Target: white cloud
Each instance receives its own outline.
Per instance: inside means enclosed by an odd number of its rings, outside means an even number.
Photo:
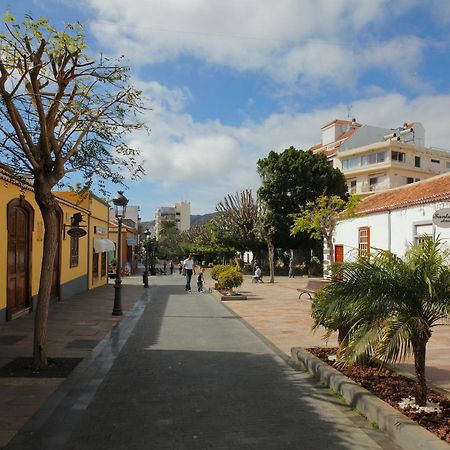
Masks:
[[[381,23],[383,19],[391,19],[406,12],[406,5],[414,4],[415,0],[399,0],[394,9],[387,0],[306,0],[301,2],[294,0],[279,0],[275,9],[272,0],[229,0],[225,2],[206,0],[173,0],[164,2],[153,0],[128,0],[125,8],[120,0],[84,0],[96,13],[91,23],[92,31],[104,48],[108,47],[120,54],[125,54],[136,64],[156,63],[173,60],[181,55],[194,57],[205,63],[229,67],[241,71],[262,71],[278,81],[291,83],[299,81],[309,83],[320,80],[341,86],[349,76],[356,77],[367,69],[375,67],[389,67],[389,62],[398,58],[395,48],[403,38],[404,49],[402,63],[402,72],[409,70],[419,64],[422,47],[420,39],[405,36],[384,40],[382,35],[373,37],[373,42],[368,45],[367,36],[373,28]]]
[[[307,149],[321,140],[320,128],[334,118],[347,118],[347,104],[337,104],[330,108],[301,113],[279,113],[271,115],[261,122],[247,122],[238,126],[226,126],[216,120],[203,123],[195,122],[190,115],[160,105],[146,117],[152,131],[149,136],[142,134],[136,135],[132,144],[140,147],[142,157],[146,160],[147,180],[155,183],[164,190],[173,192],[177,201],[183,198],[191,201],[193,214],[212,212],[217,203],[226,195],[248,187],[256,189],[259,183],[256,167],[257,160],[266,156],[270,150],[281,151],[292,145],[299,149]],[[420,121],[426,129],[426,145],[450,149],[450,132],[448,128],[450,105],[450,95],[423,96],[410,100],[399,94],[382,93],[377,96],[353,102],[352,113],[360,123],[389,128],[400,126],[406,121]],[[179,90],[172,91],[162,86],[156,86],[152,83],[146,93],[151,97],[150,92],[164,92],[164,97],[178,97]]]

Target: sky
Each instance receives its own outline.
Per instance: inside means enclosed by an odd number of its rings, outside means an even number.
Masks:
[[[147,174],[138,182],[128,181],[125,193],[131,204],[140,206],[142,220],[152,220],[158,206],[172,206],[179,201],[190,201],[192,214],[210,213],[225,196],[249,188],[256,190],[260,182],[256,169],[257,161],[273,150],[280,152],[291,146],[305,150],[321,141],[321,126],[335,119],[356,119],[359,123],[388,128],[396,128],[406,122],[421,122],[425,128],[425,142],[427,146],[450,149],[450,0],[269,0],[83,0],[0,0],[2,5],[19,19],[26,13],[34,17],[48,17],[54,26],[63,27],[65,23],[79,21],[84,25],[90,51],[111,55],[124,55],[136,86],[143,91],[149,109],[143,118],[151,133],[136,132],[128,142],[138,148]]]

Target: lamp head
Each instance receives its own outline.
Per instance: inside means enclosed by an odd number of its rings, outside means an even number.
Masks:
[[[115,215],[117,219],[122,219],[125,217],[126,211],[126,207],[128,203],[128,199],[123,195],[123,191],[118,191],[118,194],[112,201],[115,207]]]

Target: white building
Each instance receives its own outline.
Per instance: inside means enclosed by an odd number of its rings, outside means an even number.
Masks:
[[[156,236],[158,237],[160,233],[162,226],[162,222],[172,221],[176,223],[177,227],[180,231],[184,231],[190,228],[190,202],[181,201],[183,202],[175,203],[175,207],[162,207],[158,208],[155,215],[155,220]]]
[[[335,262],[349,261],[370,254],[372,248],[388,250],[402,257],[411,245],[418,242],[425,235],[438,237],[444,244],[450,247],[450,228],[442,228],[434,225],[432,219],[435,212],[442,209],[450,207],[450,174],[443,174],[414,184],[374,194],[363,199],[358,206],[355,217],[339,220],[333,236]],[[327,249],[324,249],[324,262],[327,262]]]
[[[450,170],[450,151],[425,146],[425,130],[419,122],[406,123],[401,127],[389,129],[360,124],[354,119],[350,121],[336,119],[322,127],[322,142],[310,148],[313,153],[325,153],[330,164],[344,172],[350,193],[364,194],[389,189],[416,182]]]

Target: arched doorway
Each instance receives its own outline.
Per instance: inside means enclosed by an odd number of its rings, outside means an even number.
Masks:
[[[30,204],[21,198],[12,200],[7,207],[8,254],[7,255],[7,320],[11,320],[22,315],[30,310],[31,306],[31,252],[32,234],[34,219],[34,211]]]

